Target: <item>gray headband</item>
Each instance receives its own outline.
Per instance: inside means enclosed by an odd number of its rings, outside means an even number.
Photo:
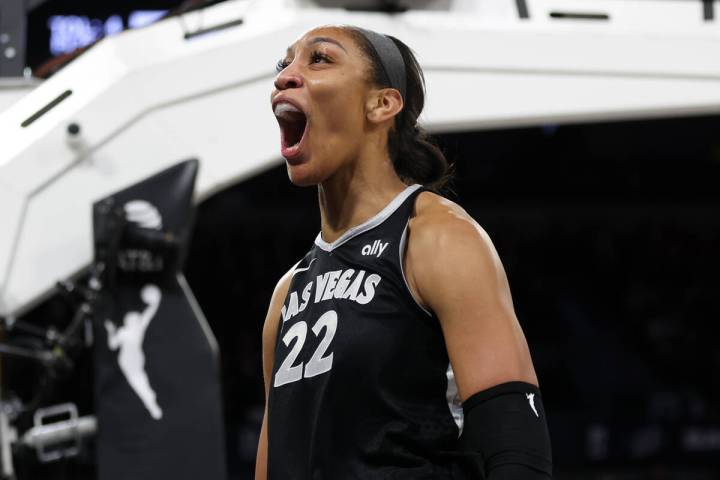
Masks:
[[[395,42],[386,36],[370,30],[357,28],[370,43],[378,55],[391,87],[397,89],[400,93],[403,99],[405,99],[406,80],[405,65],[402,55]]]

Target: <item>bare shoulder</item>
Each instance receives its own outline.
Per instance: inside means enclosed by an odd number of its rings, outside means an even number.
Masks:
[[[283,275],[279,280],[276,285],[273,294],[273,301],[278,298],[281,304],[288,292],[292,277],[298,264],[296,264],[283,274]]]
[[[268,310],[265,321],[265,329],[276,329],[279,322],[280,314],[286,296],[287,296],[294,271],[297,265],[297,263],[285,273],[279,280],[276,285],[272,294]]]
[[[405,255],[405,271],[409,287],[422,306],[437,311],[440,303],[455,297],[464,289],[468,289],[468,295],[478,296],[478,288],[492,289],[505,295],[506,287],[505,273],[497,253],[488,235],[475,219],[458,204],[439,195],[429,192],[423,192],[418,196],[415,207],[415,214],[409,224],[407,249]]]
[[[291,283],[293,273],[297,265],[296,264],[282,276],[276,285],[272,294],[266,316],[264,321],[262,333],[262,346],[263,366],[266,394],[267,395],[269,391],[269,385],[274,362],[274,348],[281,316],[281,311]]]
[[[452,245],[456,248],[471,247],[475,248],[479,246],[487,248],[491,246],[491,242],[487,233],[467,211],[455,202],[431,192],[422,192],[417,198],[415,206],[415,214],[409,224],[412,240],[408,243],[416,249],[433,251],[435,249]]]
[[[269,305],[264,322],[263,331],[263,347],[265,360],[270,360],[273,350],[281,315],[281,310],[288,292],[294,271],[297,266],[297,263],[285,273],[278,281],[271,296]]]

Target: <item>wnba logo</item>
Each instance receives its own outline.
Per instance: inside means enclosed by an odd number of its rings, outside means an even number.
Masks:
[[[141,291],[141,299],[147,305],[140,311],[128,311],[124,316],[123,325],[117,326],[109,318],[104,322],[107,332],[107,342],[110,350],[120,350],[117,359],[120,368],[130,386],[141,400],[153,418],[159,421],[162,417],[162,410],[157,402],[156,394],[150,384],[145,367],[145,355],[143,351],[143,341],[148,327],[155,316],[161,303],[162,295],[161,291],[156,285],[146,284]]]

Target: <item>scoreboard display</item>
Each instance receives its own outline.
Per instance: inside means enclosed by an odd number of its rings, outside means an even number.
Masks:
[[[94,2],[86,0],[50,0],[28,12],[26,34],[26,65],[32,71],[57,56],[70,54],[76,50],[86,47],[107,36],[113,35],[127,29],[144,27],[160,19],[179,6],[180,0],[112,0],[100,2]]]

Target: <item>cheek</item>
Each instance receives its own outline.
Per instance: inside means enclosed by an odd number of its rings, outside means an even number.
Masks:
[[[355,136],[362,130],[364,123],[364,104],[356,85],[348,81],[346,77],[340,76],[336,78],[318,81],[314,86],[313,97],[318,116],[319,126],[325,134],[333,134],[345,136]]]
[[[352,152],[356,151],[363,138],[363,132],[362,111],[353,103],[344,98],[332,98],[325,104],[318,127],[310,136],[313,155],[329,168],[337,167],[337,163],[343,163],[344,158],[352,156]]]
[[[347,161],[359,147],[363,140],[364,123],[364,92],[358,88],[357,81],[341,76],[313,80],[309,87],[313,110],[313,120],[309,140],[312,158],[312,173],[301,168],[291,173],[291,177],[308,180],[312,177],[312,182],[321,181]]]

